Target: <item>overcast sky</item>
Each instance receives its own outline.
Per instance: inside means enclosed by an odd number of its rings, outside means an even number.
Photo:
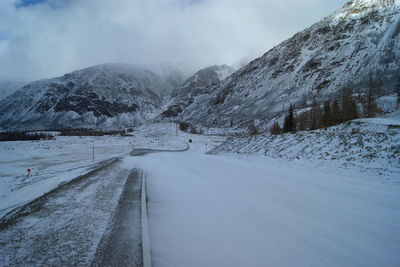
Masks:
[[[74,70],[97,64],[111,62],[123,62],[145,64],[169,62],[190,64],[198,68],[216,64],[232,64],[244,58],[254,58],[260,56],[279,43],[343,6],[348,0],[0,0],[0,76],[21,77],[29,80],[58,76]]]

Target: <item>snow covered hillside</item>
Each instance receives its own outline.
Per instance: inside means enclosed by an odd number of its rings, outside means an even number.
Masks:
[[[378,175],[384,175],[384,177],[395,181],[400,182],[400,119],[389,119],[378,118],[374,119],[361,119],[355,120],[336,126],[320,130],[290,134],[279,135],[263,134],[244,137],[235,137],[229,139],[224,143],[210,152],[216,154],[232,154],[264,156],[271,158],[281,158],[292,161],[296,160],[312,162],[321,166],[333,164],[344,167],[357,167],[358,170],[366,174]]]
[[[159,113],[163,100],[175,87],[179,83],[183,81],[184,77],[178,70],[168,70],[164,68],[157,70],[158,74],[143,66],[123,64],[104,64],[69,73],[61,77],[33,82],[25,86],[12,95],[0,102],[0,119],[1,127],[5,129],[15,128],[20,129],[42,129],[92,127],[98,128],[103,127],[118,127],[135,125],[155,116]]]
[[[310,101],[314,98],[321,101],[327,98],[333,99],[337,98],[343,88],[351,89],[355,92],[363,92],[369,88],[369,74],[379,85],[379,96],[386,95],[393,93],[400,79],[400,1],[372,0],[358,0],[347,3],[343,8],[273,48],[261,57],[251,62],[213,88],[208,95],[202,95],[194,99],[193,103],[183,111],[182,118],[198,125],[209,126],[228,126],[232,124],[247,124],[255,120],[259,120],[263,123],[267,123],[272,119],[280,116],[283,111],[287,110],[290,103],[300,106]]]
[[[178,116],[186,107],[193,103],[194,98],[200,95],[208,95],[213,89],[213,87],[217,86],[221,81],[233,73],[235,69],[226,65],[219,66],[215,65],[203,69],[197,72],[193,75],[187,79],[178,87],[171,93],[171,99],[167,109],[161,114],[165,118],[174,118]]]

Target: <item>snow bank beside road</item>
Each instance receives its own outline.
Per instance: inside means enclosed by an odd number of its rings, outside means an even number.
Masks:
[[[275,158],[281,158],[289,160],[304,160],[316,162],[321,161],[343,167],[356,167],[364,173],[380,174],[395,180],[400,181],[400,121],[395,119],[359,119],[323,130],[308,132],[299,132],[295,134],[274,135],[264,134],[238,138],[231,138],[210,153],[216,154],[233,153],[243,155],[248,155],[265,156]]]

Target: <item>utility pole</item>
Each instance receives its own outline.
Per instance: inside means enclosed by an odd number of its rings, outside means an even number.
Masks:
[[[92,154],[92,159],[94,165],[94,142],[93,140]]]

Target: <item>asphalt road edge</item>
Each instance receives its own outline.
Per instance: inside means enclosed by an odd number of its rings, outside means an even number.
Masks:
[[[148,219],[147,206],[146,185],[146,174],[142,171],[142,182],[141,203],[141,212],[142,234],[142,247],[143,263],[143,267],[150,267],[152,266],[151,259],[151,250],[150,245],[149,228]]]

